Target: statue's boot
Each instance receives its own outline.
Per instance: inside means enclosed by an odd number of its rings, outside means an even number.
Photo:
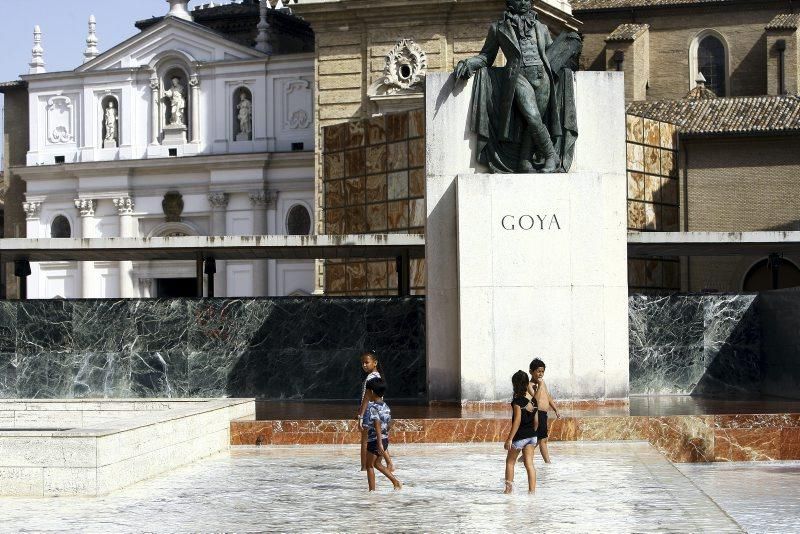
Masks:
[[[556,171],[559,162],[558,157],[546,126],[541,123],[533,128],[533,136],[540,153],[544,156],[545,160],[544,165],[540,172],[547,173],[551,173]]]
[[[523,174],[527,174],[536,172],[531,161],[534,140],[531,128],[527,128],[523,133],[520,149],[519,161],[517,167],[517,172]]]

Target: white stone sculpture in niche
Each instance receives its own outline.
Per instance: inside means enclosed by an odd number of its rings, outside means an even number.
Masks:
[[[186,112],[187,102],[183,78],[174,71],[171,71],[166,78],[168,89],[163,92],[163,98],[165,101],[165,109],[164,118],[166,125],[164,129],[163,145],[174,145],[185,144],[187,141],[187,133]]]
[[[115,97],[110,97],[105,100],[103,124],[103,148],[117,148],[118,144],[118,125],[119,113]]]
[[[72,101],[69,97],[63,96],[57,96],[49,99],[47,106],[47,124],[48,140],[54,144],[62,144],[74,142],[73,123],[74,111]]]
[[[238,125],[235,134],[235,141],[247,141],[252,140],[252,123],[253,109],[252,102],[249,97],[250,93],[246,88],[239,88],[236,93],[238,96],[235,106]]]
[[[164,96],[170,101],[168,125],[171,126],[185,125],[185,114],[186,102],[184,88],[179,77],[175,76],[170,79],[171,84],[170,88],[164,92]]]
[[[289,129],[305,129],[311,127],[311,91],[309,82],[302,79],[298,79],[287,82],[285,86],[284,111],[284,128]]]
[[[383,96],[407,93],[422,93],[424,89],[424,81],[427,68],[427,58],[425,53],[412,39],[401,39],[385,57],[383,76],[374,82],[367,91],[370,96]]]

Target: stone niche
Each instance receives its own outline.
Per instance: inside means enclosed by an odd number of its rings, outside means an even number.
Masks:
[[[530,360],[537,356],[547,363],[547,381],[555,398],[590,399],[619,398],[628,396],[628,347],[624,85],[619,73],[578,72],[575,79],[579,136],[573,166],[567,174],[487,175],[475,159],[475,141],[467,125],[472,90],[471,81],[455,83],[449,74],[428,74],[426,95],[427,151],[427,215],[426,238],[429,395],[433,399],[458,398],[477,401],[505,400],[511,397],[511,374],[520,369],[527,371]]]

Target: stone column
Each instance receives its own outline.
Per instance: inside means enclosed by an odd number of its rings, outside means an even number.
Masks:
[[[16,291],[16,296],[21,299],[32,298],[36,298],[39,296],[40,272],[38,263],[30,263],[31,272],[31,276],[25,277],[11,276],[17,273],[15,268],[6,271],[7,297],[13,295],[12,291]],[[40,216],[42,206],[42,202],[31,201],[22,203],[26,221],[26,235],[28,238],[49,237],[49,233],[42,235]],[[5,268],[1,263],[0,267]]]
[[[134,200],[128,195],[116,198],[114,198],[113,202],[119,213],[119,236],[122,238],[136,237],[136,232],[134,231],[132,214],[134,210]],[[132,276],[133,262],[129,260],[124,260],[119,262],[119,289],[121,298],[134,298],[134,289]]]
[[[97,201],[92,199],[76,199],[74,203],[79,212],[81,219],[81,238],[84,239],[94,237],[93,227],[95,210]],[[81,298],[90,298],[94,296],[91,290],[94,277],[94,267],[93,262],[87,261],[80,261],[79,267],[81,282]]]
[[[191,88],[190,107],[191,105],[191,124],[190,141],[193,143],[199,143],[200,139],[199,131],[200,115],[199,109],[200,107],[200,93],[199,89],[200,81],[198,74],[195,73],[190,76],[189,84]]]
[[[267,226],[267,207],[274,206],[275,200],[275,193],[263,190],[249,193],[249,197],[253,206],[253,231],[254,235],[266,235],[268,231]],[[267,260],[254,260],[253,264],[254,296],[267,296]]]
[[[159,145],[160,121],[160,83],[156,73],[153,73],[150,79],[151,97],[151,145]]]
[[[226,228],[226,211],[229,199],[227,194],[223,192],[210,192],[208,196],[209,202],[211,206],[211,225],[210,234],[214,236],[225,236],[227,231]],[[227,270],[226,261],[216,260],[215,291],[215,295],[222,297],[227,296]]]

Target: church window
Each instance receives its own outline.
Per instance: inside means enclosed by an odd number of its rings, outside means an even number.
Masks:
[[[308,235],[311,231],[311,217],[307,208],[300,204],[295,204],[289,211],[287,217],[287,235]]]
[[[68,238],[72,237],[71,232],[71,226],[69,221],[66,217],[62,215],[57,215],[53,220],[51,224],[51,238]]]
[[[725,96],[726,92],[725,52],[725,48],[722,42],[716,36],[708,35],[701,40],[698,47],[698,70],[702,73],[706,80],[707,87],[719,96]]]

